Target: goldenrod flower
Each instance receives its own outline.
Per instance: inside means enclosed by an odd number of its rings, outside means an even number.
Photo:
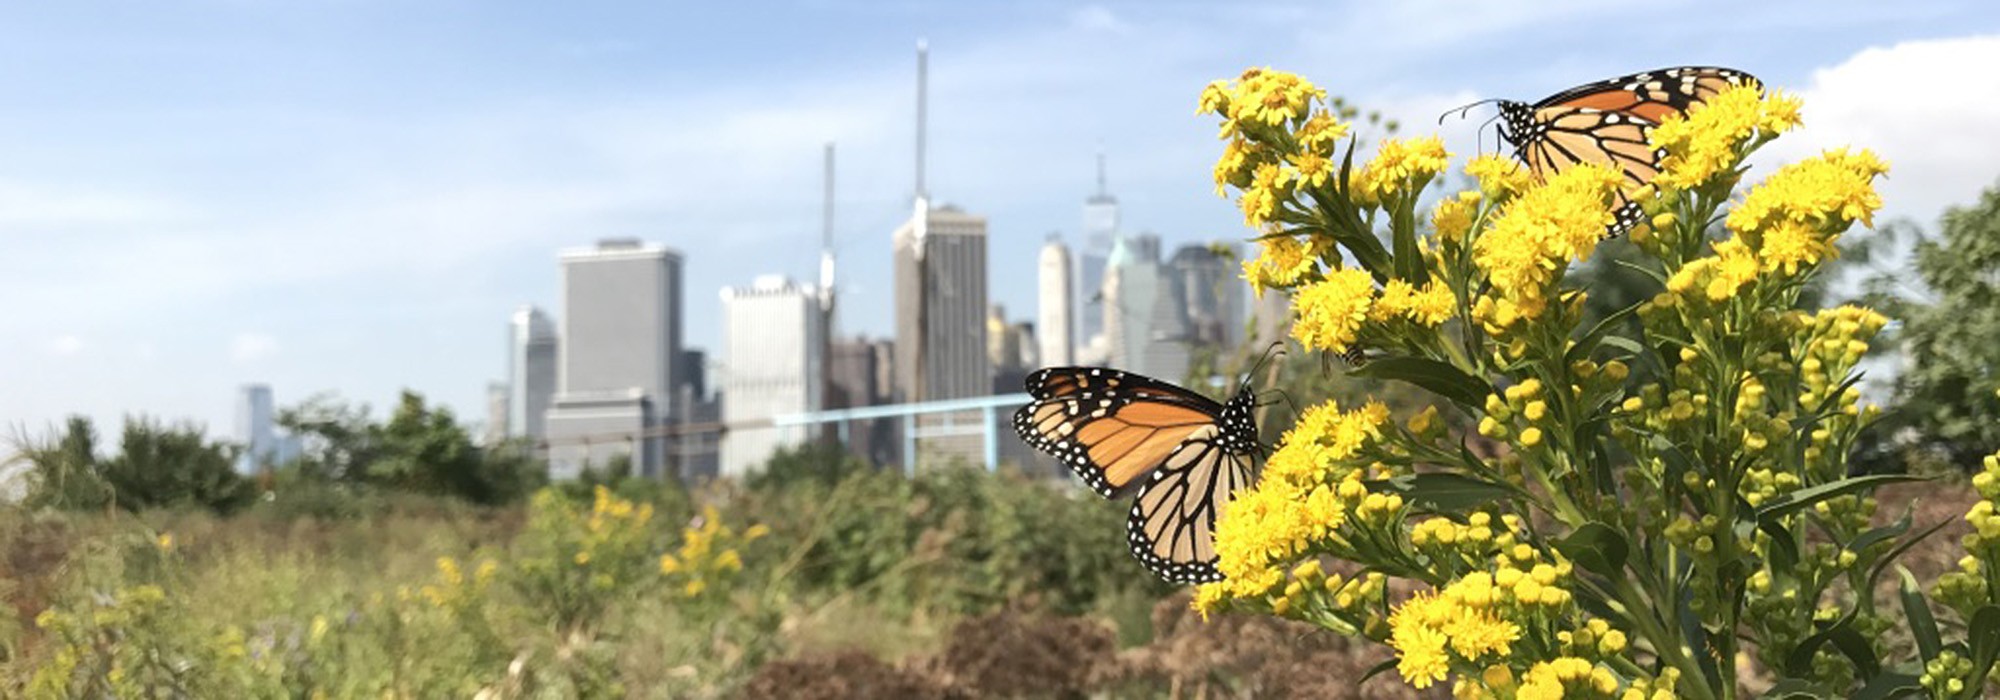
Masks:
[[[1484,270],[1502,298],[1516,302],[1530,319],[1539,313],[1547,288],[1569,263],[1589,256],[1612,220],[1606,202],[1621,180],[1615,172],[1595,165],[1579,165],[1562,171],[1507,203],[1474,246],[1474,263]]]
[[[1649,134],[1651,146],[1667,151],[1661,162],[1661,171],[1652,182],[1658,186],[1679,189],[1691,188],[1735,167],[1744,153],[1742,146],[1755,135],[1767,139],[1797,125],[1798,99],[1778,92],[1765,99],[1760,85],[1746,84],[1727,88],[1685,112],[1668,114]]]
[[[1297,171],[1277,163],[1266,163],[1258,164],[1252,176],[1250,186],[1246,188],[1239,200],[1239,205],[1245,216],[1246,224],[1254,229],[1260,229],[1276,212],[1285,200],[1289,199],[1293,190],[1292,186],[1297,180]]]
[[[1269,126],[1278,126],[1303,117],[1309,110],[1311,100],[1325,97],[1325,92],[1299,76],[1288,72],[1254,68],[1243,73],[1225,104],[1228,120],[1241,123],[1257,123]]]
[[[1341,412],[1335,403],[1329,402],[1309,409],[1285,436],[1282,446],[1271,456],[1257,485],[1232,499],[1214,530],[1219,570],[1223,573],[1230,597],[1245,598],[1262,595],[1284,582],[1284,566],[1314,544],[1337,538],[1336,532],[1346,521],[1350,510],[1367,495],[1360,469],[1346,462],[1377,436],[1389,417],[1386,405],[1372,402],[1354,412]]]
[[[1358,332],[1367,319],[1374,295],[1373,280],[1367,272],[1353,267],[1330,271],[1324,279],[1304,287],[1294,299],[1298,317],[1293,326],[1292,335],[1308,348],[1343,352],[1355,341]]]
[[[1868,150],[1850,153],[1845,148],[1828,151],[1817,157],[1784,166],[1751,190],[1742,203],[1731,211],[1725,222],[1729,229],[1759,244],[1759,253],[1766,270],[1781,270],[1793,275],[1800,265],[1813,264],[1838,252],[1833,246],[1837,236],[1855,221],[1872,226],[1872,214],[1881,207],[1881,200],[1871,182],[1887,171],[1887,165]]]
[[[1348,134],[1350,127],[1330,112],[1322,111],[1313,114],[1298,130],[1294,136],[1302,151],[1309,153],[1331,156],[1338,141]]]
[[[1352,184],[1358,199],[1381,202],[1386,196],[1405,192],[1443,171],[1447,167],[1450,154],[1445,150],[1440,137],[1430,136],[1412,139],[1385,139],[1378,148],[1377,154],[1356,176]]]
[[[1271,235],[1259,240],[1260,250],[1258,257],[1243,261],[1243,276],[1251,285],[1254,295],[1260,298],[1266,288],[1288,288],[1296,285],[1308,275],[1316,271],[1318,266],[1318,253],[1313,247],[1293,236]]]
[[[1461,192],[1455,197],[1443,198],[1434,208],[1431,221],[1438,240],[1455,241],[1462,240],[1471,229],[1480,199],[1480,193],[1472,191]]]
[[[1517,159],[1496,153],[1478,156],[1468,161],[1464,171],[1479,181],[1481,192],[1495,197],[1516,194],[1523,191],[1533,183],[1532,174]]]

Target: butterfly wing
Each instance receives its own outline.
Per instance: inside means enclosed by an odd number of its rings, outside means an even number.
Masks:
[[[1015,413],[1014,425],[1021,438],[1030,445],[1061,460],[1100,496],[1111,498],[1131,489],[1169,457],[1186,439],[1205,426],[1213,426],[1223,408],[1210,399],[1178,387],[1143,376],[1105,368],[1062,367],[1039,370],[1027,379],[1028,391],[1035,400]]]
[[[1188,437],[1170,455],[1136,496],[1128,520],[1128,540],[1133,553],[1148,569],[1170,583],[1204,583],[1222,580],[1213,540],[1214,525],[1221,512],[1238,490],[1249,486],[1253,478],[1251,454],[1228,450],[1217,426],[1207,424]]]
[[[1502,102],[1502,109],[1507,125],[1501,132],[1516,147],[1517,154],[1538,178],[1544,178],[1579,163],[1593,163],[1619,171],[1625,180],[1617,195],[1615,220],[1607,229],[1607,236],[1623,235],[1643,220],[1643,208],[1634,200],[1658,173],[1664,153],[1649,146],[1649,132],[1670,114],[1682,113],[1732,86],[1756,82],[1754,77],[1737,70],[1715,67],[1676,67],[1618,77],[1565,90],[1532,105]]]

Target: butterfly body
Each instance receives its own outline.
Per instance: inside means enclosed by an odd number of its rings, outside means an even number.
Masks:
[[[1253,412],[1255,396],[1248,387],[1223,404],[1177,386],[1140,375],[1106,368],[1059,367],[1040,370],[1028,377],[1027,386],[1033,401],[1014,415],[1014,425],[1024,441],[1060,460],[1103,498],[1134,497],[1126,528],[1133,555],[1157,575],[1175,584],[1220,581],[1213,541],[1213,524],[1235,492],[1252,484],[1254,460],[1260,451]]]
[[[1730,87],[1758,82],[1750,74],[1729,68],[1688,66],[1642,72],[1578,86],[1532,103],[1500,100],[1501,136],[1515,148],[1516,154],[1539,179],[1584,162],[1609,167],[1623,176],[1614,222],[1607,227],[1607,236],[1623,235],[1643,220],[1643,210],[1636,197],[1660,171],[1665,152],[1650,146],[1650,131],[1670,115],[1685,112]]]

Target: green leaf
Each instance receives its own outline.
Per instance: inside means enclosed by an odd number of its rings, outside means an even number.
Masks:
[[[1922,660],[1928,662],[1938,657],[1942,647],[1938,627],[1921,588],[1913,575],[1904,566],[1895,566],[1902,580],[1898,591],[1906,613],[1906,619],[1917,644]]]
[[[1924,691],[1917,673],[1898,671],[1879,674],[1872,679],[1859,691],[1852,696],[1853,700],[1885,700],[1922,695]]]
[[[1811,672],[1813,659],[1821,647],[1845,630],[1849,629],[1859,609],[1858,607],[1851,610],[1832,624],[1818,623],[1819,631],[1805,638],[1791,652],[1787,657],[1784,670],[1787,675],[1801,678]]]
[[[1623,535],[1607,525],[1593,521],[1583,525],[1555,544],[1556,549],[1585,570],[1612,579],[1622,578],[1624,568],[1629,552],[1629,546]]]
[[[1370,492],[1388,492],[1400,494],[1408,502],[1439,512],[1463,512],[1494,501],[1514,498],[1519,494],[1513,487],[1459,474],[1444,472],[1433,472],[1399,476],[1391,479],[1364,482]]]
[[[1360,679],[1356,684],[1358,686],[1364,684],[1377,675],[1396,667],[1399,661],[1396,657],[1391,657],[1371,667]]]
[[[1900,536],[1911,528],[1913,513],[1907,510],[1904,515],[1893,523],[1868,530],[1857,536],[1852,540],[1843,547],[1858,554],[1871,546]]]
[[[1643,355],[1647,348],[1636,340],[1620,336],[1606,336],[1599,341],[1601,345],[1615,348],[1629,353],[1634,356]]]
[[[1362,367],[1351,371],[1350,375],[1405,381],[1430,391],[1471,410],[1479,410],[1483,405],[1486,396],[1493,392],[1490,385],[1461,371],[1450,364],[1425,358],[1413,357],[1392,357],[1373,361]]]
[[[1817,700],[1822,694],[1818,692],[1819,686],[1800,678],[1789,677],[1780,680],[1765,692],[1758,697],[1763,700]]]
[[[1590,357],[1601,341],[1627,317],[1633,314],[1642,302],[1629,305],[1607,315],[1581,336],[1565,355],[1566,364]]]
[[[1976,679],[1984,679],[1994,664],[1996,655],[2000,655],[2000,606],[1988,604],[1976,610],[1968,626],[1967,634],[1973,654],[1973,672],[1968,677]],[[1968,684],[1967,692],[1972,693],[1979,693],[1984,684]]]
[[[1789,571],[1799,563],[1800,555],[1795,536],[1777,519],[1761,521],[1757,527],[1768,535],[1773,546],[1770,552],[1772,558],[1771,567],[1772,571]]]
[[[1756,511],[1756,517],[1760,520],[1784,516],[1838,496],[1889,483],[1927,480],[1931,477],[1899,474],[1881,474],[1852,477],[1791,492],[1766,503]]]
[[[1391,232],[1397,276],[1420,288],[1428,279],[1425,262],[1416,241],[1416,226],[1413,210],[1417,199],[1413,196],[1403,196],[1394,204],[1395,208],[1391,224]]]
[[[1827,639],[1855,664],[1858,677],[1862,679],[1871,679],[1881,673],[1880,662],[1869,642],[1852,624],[1837,627]]]

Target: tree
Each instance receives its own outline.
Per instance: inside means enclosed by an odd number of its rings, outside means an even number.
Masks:
[[[420,492],[456,496],[478,503],[493,504],[519,499],[537,484],[531,462],[506,450],[481,451],[447,407],[429,407],[422,395],[405,390],[389,421],[373,431],[380,458],[364,467],[368,482]]]
[[[2000,313],[2000,187],[1986,189],[1973,206],[1949,208],[1941,218],[1938,235],[1919,240],[1914,247],[1914,269],[1923,288],[1911,296],[1888,293],[1908,275],[1878,274],[1871,285],[1877,303],[1886,307],[1890,316],[1904,319],[1899,338],[1908,360],[1895,386],[1898,408],[1889,415],[1895,446],[1914,452],[1918,458],[1941,459],[1966,470],[1976,469],[1982,457],[2000,450],[2000,396]]]
[[[119,506],[131,510],[152,507],[198,505],[226,513],[248,504],[254,497],[254,487],[232,469],[238,449],[228,444],[208,440],[200,428],[190,424],[168,425],[147,417],[137,416],[126,419],[121,437],[119,454],[101,464],[101,473],[114,492]]]
[[[376,427],[365,404],[351,404],[332,394],[323,393],[312,396],[297,406],[280,410],[276,422],[302,439],[304,452],[297,465],[303,476],[339,481],[364,481],[365,466],[376,460],[380,452]]]
[[[28,508],[91,509],[103,507],[112,501],[111,487],[98,472],[97,437],[91,420],[85,416],[71,415],[57,438],[37,440],[20,434],[14,441],[17,453],[14,459],[28,467],[28,489],[22,504]]]

